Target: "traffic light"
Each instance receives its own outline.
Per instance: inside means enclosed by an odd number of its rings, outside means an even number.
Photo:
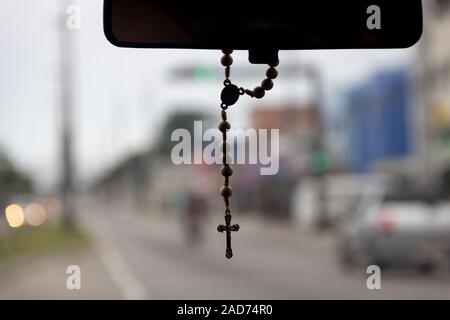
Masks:
[[[309,170],[315,174],[322,174],[326,173],[330,170],[331,166],[331,159],[327,151],[321,150],[316,150],[310,155],[309,162]]]

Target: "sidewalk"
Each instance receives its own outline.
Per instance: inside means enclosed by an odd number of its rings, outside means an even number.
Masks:
[[[104,267],[93,248],[84,248],[75,250],[70,252],[45,255],[41,257],[31,257],[0,266],[0,299],[121,299],[122,297],[112,281],[109,279]],[[66,281],[69,275],[66,272],[67,267],[71,265],[78,265],[81,269],[81,290],[68,290],[66,287]]]

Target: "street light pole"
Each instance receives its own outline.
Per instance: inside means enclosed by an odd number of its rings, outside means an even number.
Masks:
[[[62,210],[63,224],[66,229],[72,229],[74,225],[75,206],[73,200],[73,179],[74,167],[73,163],[72,122],[72,115],[74,96],[73,90],[74,86],[74,41],[72,31],[66,26],[67,15],[66,11],[69,6],[68,0],[64,1],[58,1],[57,16],[58,14],[57,24],[59,39],[59,69],[60,95],[59,99],[60,115],[60,144],[61,170],[60,193],[62,204]]]
[[[316,140],[313,147],[314,148],[313,153],[317,157],[316,161],[320,162],[319,166],[321,167],[318,173],[316,171],[316,181],[318,204],[318,217],[316,223],[317,229],[322,230],[327,229],[330,225],[330,220],[328,215],[327,200],[327,188],[326,173],[329,169],[328,157],[326,150],[325,133],[326,133],[325,126],[324,97],[324,88],[322,76],[320,72],[317,68],[310,68],[309,73],[314,86],[316,98],[316,109],[317,115],[316,128]]]

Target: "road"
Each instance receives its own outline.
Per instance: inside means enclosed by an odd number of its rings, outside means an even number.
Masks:
[[[142,215],[118,202],[110,202],[100,205],[98,201],[87,201],[83,206],[83,222],[96,240],[98,252],[108,274],[124,298],[129,299],[402,299],[450,299],[450,277],[446,270],[430,276],[422,276],[412,272],[382,272],[382,290],[369,290],[366,285],[367,275],[363,269],[358,272],[347,272],[340,267],[335,254],[336,240],[332,234],[305,234],[292,227],[240,217],[236,213],[234,219],[241,224],[241,230],[233,235],[234,258],[228,261],[224,256],[225,236],[217,233],[216,226],[222,219],[220,214],[211,218],[207,227],[202,245],[197,248],[189,248],[185,243],[180,220],[163,218],[153,213]]]

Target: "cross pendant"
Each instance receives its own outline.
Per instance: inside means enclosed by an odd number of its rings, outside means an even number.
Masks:
[[[231,246],[231,232],[237,232],[240,228],[238,224],[232,225],[231,224],[231,214],[226,214],[225,217],[225,225],[219,225],[217,229],[220,233],[226,232],[226,255],[225,253],[226,258],[231,259],[233,255],[232,249]]]

